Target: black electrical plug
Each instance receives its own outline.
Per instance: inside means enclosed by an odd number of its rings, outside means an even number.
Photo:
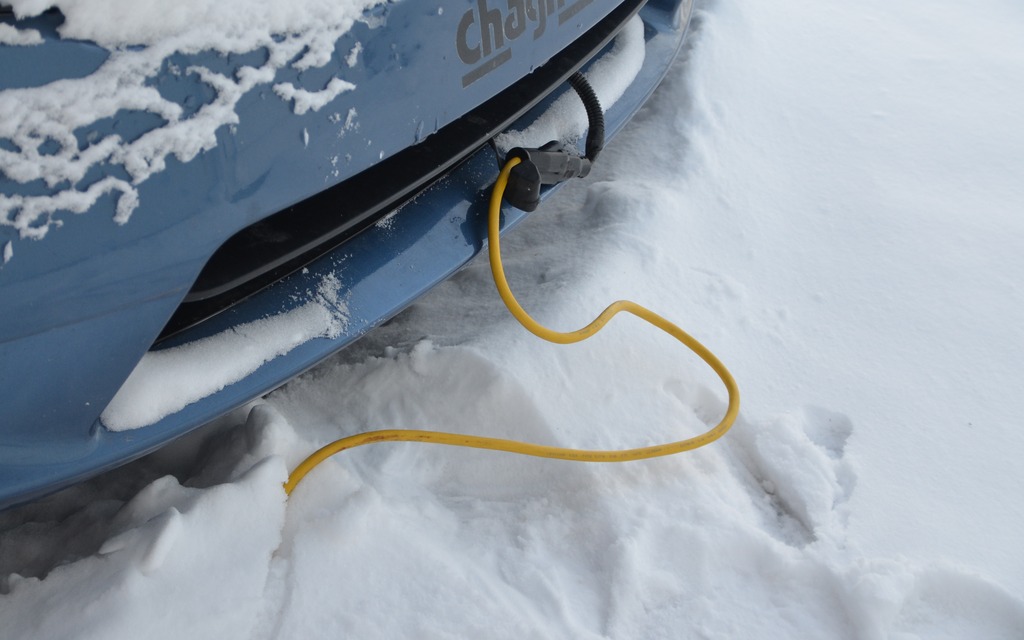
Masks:
[[[591,166],[590,160],[569,151],[556,141],[552,141],[537,149],[514,148],[508,152],[507,159],[518,158],[522,161],[511,170],[504,198],[515,207],[528,212],[534,211],[540,203],[540,185],[556,184],[572,178],[583,178],[589,174]]]
[[[589,129],[586,144],[586,156],[581,157],[575,150],[569,151],[556,141],[552,141],[537,149],[513,148],[505,159],[518,158],[522,161],[510,171],[504,197],[511,205],[530,213],[539,206],[541,185],[559,183],[574,177],[582,178],[588,176],[592,163],[603,149],[605,130],[603,112],[596,94],[580,71],[576,71],[569,78],[570,84],[582,100],[587,113]]]

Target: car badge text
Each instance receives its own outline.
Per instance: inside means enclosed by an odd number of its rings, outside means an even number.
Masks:
[[[456,50],[463,63],[475,66],[462,77],[462,86],[467,87],[512,58],[512,42],[530,31],[533,40],[540,39],[549,26],[549,18],[557,19],[558,26],[562,26],[593,0],[578,0],[568,3],[564,0],[505,0],[506,9],[488,7],[488,0],[477,0],[477,6],[465,12],[459,21],[456,38]]]

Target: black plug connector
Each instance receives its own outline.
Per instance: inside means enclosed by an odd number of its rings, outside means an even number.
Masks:
[[[603,148],[605,129],[603,113],[596,94],[580,71],[575,71],[569,79],[570,84],[580,97],[587,112],[589,128],[586,143],[586,156],[581,157],[575,150],[569,151],[556,141],[552,141],[537,149],[514,148],[507,154],[506,159],[517,158],[522,161],[510,170],[504,197],[511,205],[530,213],[539,206],[541,185],[559,183],[574,177],[583,178],[589,174],[592,163]]]
[[[522,161],[511,170],[504,198],[511,204],[524,211],[531,212],[539,206],[541,185],[556,184],[572,178],[583,178],[589,174],[591,166],[590,160],[569,151],[556,141],[552,141],[537,149],[514,148],[508,152],[507,159],[518,158]]]

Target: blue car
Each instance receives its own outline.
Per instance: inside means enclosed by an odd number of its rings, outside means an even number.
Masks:
[[[56,9],[30,15],[12,0],[0,1],[0,508],[24,502],[132,460],[281,385],[388,319],[468,262],[485,245],[487,198],[511,141],[522,141],[560,100],[576,99],[566,81],[578,71],[622,84],[603,108],[607,136],[616,133],[652,93],[681,47],[691,13],[691,0],[445,0],[366,1],[357,20],[312,32],[276,33],[260,42],[210,50],[185,37],[135,43],[108,40],[104,30],[93,35]],[[514,226],[527,212],[505,205],[505,228]]]

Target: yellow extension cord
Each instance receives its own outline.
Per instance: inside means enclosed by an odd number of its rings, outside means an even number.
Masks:
[[[638,304],[628,301],[618,301],[611,304],[591,323],[576,331],[564,333],[551,330],[539,324],[518,304],[507,283],[500,256],[500,207],[510,171],[521,160],[514,158],[509,160],[501,171],[492,191],[488,223],[489,255],[493,278],[502,299],[512,314],[526,329],[539,337],[554,343],[569,344],[584,340],[595,334],[618,312],[625,311],[643,319],[674,337],[703,359],[720,377],[728,392],[729,400],[725,415],[717,425],[701,435],[676,442],[624,450],[585,450],[548,446],[495,438],[439,432],[399,429],[373,431],[342,438],[323,447],[304,460],[290,475],[284,486],[288,496],[307,474],[323,461],[339,452],[366,444],[399,441],[421,442],[502,451],[539,457],[586,462],[625,462],[669,455],[699,448],[716,440],[726,433],[735,421],[739,411],[739,391],[734,379],[720,360],[699,342],[674,324]]]

